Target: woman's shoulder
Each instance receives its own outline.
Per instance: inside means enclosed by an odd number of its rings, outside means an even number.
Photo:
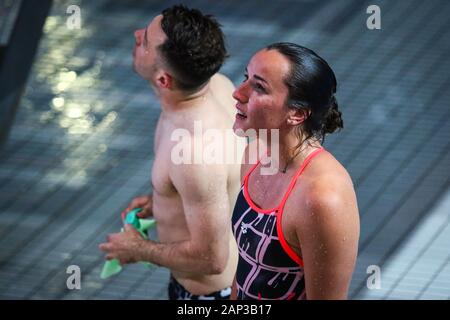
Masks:
[[[356,194],[350,176],[342,165],[330,154],[323,153],[317,161],[311,162],[310,170],[305,170],[305,176],[301,175],[296,187],[288,200],[289,204],[288,209],[284,214],[288,230],[294,230],[300,237],[299,239],[300,243],[309,241],[319,234],[324,234],[331,237],[340,234],[345,234],[356,237],[359,233],[359,213],[357,203]]]
[[[334,156],[331,152],[325,150],[314,159],[310,163],[305,171],[305,186],[313,191],[320,191],[323,189],[333,189],[342,190],[342,187],[349,187],[353,188],[352,178],[344,166]]]
[[[324,152],[309,164],[307,168],[300,177],[294,192],[293,199],[296,207],[301,208],[297,213],[308,212],[325,212],[335,212],[345,210],[355,211],[356,207],[356,196],[353,183],[350,175],[343,165],[329,152]]]

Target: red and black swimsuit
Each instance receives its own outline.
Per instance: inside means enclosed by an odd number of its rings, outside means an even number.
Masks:
[[[300,175],[311,160],[324,149],[320,148],[311,153],[305,160],[293,178],[281,202],[275,209],[263,210],[253,203],[248,192],[248,181],[250,175],[258,165],[259,162],[254,165],[244,179],[243,185],[237,199],[232,218],[232,229],[238,245],[239,257],[236,275],[237,299],[279,299],[283,300],[306,299],[305,284],[303,266],[303,261],[292,249],[286,241],[282,232],[281,223],[284,206]]]

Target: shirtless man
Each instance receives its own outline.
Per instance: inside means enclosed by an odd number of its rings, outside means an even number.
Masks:
[[[133,65],[136,72],[151,84],[160,101],[162,111],[156,129],[154,145],[155,158],[151,176],[153,195],[136,197],[123,212],[122,216],[138,206],[143,209],[137,216],[142,218],[152,216],[156,219],[159,242],[143,239],[135,229],[126,225],[123,233],[109,234],[107,243],[100,244],[100,249],[106,252],[106,259],[118,259],[121,264],[147,261],[170,269],[169,299],[228,299],[237,264],[237,251],[230,224],[231,212],[239,190],[240,167],[238,163],[228,164],[222,160],[220,164],[196,163],[175,164],[172,157],[174,146],[180,147],[180,142],[172,140],[172,133],[178,128],[190,133],[192,139],[184,140],[182,147],[194,155],[196,143],[205,143],[203,136],[194,136],[194,122],[200,121],[203,130],[217,129],[223,132],[232,128],[235,113],[232,95],[234,87],[229,79],[217,73],[226,56],[223,34],[218,23],[211,17],[182,6],[175,6],[163,11],[161,15],[156,16],[146,28],[135,32],[135,47],[133,53]]]

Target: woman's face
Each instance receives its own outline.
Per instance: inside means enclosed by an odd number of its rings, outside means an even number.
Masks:
[[[244,131],[250,129],[254,129],[258,132],[259,129],[281,129],[287,126],[288,107],[286,106],[286,102],[288,94],[288,88],[284,82],[285,77],[289,74],[290,66],[289,60],[277,51],[263,49],[255,54],[250,61],[247,67],[244,80],[240,86],[234,91],[233,96],[237,101],[236,106],[237,112],[233,128],[235,132],[240,129]]]

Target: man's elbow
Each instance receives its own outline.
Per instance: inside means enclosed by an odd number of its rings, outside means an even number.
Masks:
[[[205,271],[210,275],[215,275],[220,274],[224,272],[227,266],[228,260],[228,254],[218,253],[218,251],[216,251],[211,253],[210,257],[207,262],[207,267]]]
[[[208,269],[208,274],[212,275],[216,275],[220,274],[224,272],[226,267],[226,264],[224,264],[215,262],[213,263],[212,263]]]

